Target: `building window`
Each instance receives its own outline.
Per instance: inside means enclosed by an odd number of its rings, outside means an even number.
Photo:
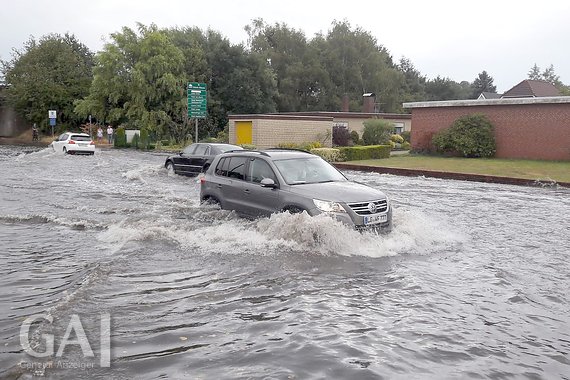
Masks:
[[[396,134],[400,134],[404,132],[404,123],[399,122],[397,123],[393,123],[394,125],[394,131]]]

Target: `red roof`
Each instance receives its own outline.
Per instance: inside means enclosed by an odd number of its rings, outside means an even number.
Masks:
[[[541,97],[560,96],[560,92],[555,86],[548,82],[539,80],[524,80],[503,94],[501,98],[514,98],[537,97]]]

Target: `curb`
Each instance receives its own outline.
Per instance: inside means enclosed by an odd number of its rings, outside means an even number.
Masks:
[[[333,163],[334,166],[340,169],[354,170],[361,171],[404,176],[422,176],[436,178],[458,180],[479,182],[505,184],[523,186],[557,186],[570,188],[570,182],[565,182],[547,181],[516,178],[485,175],[461,173],[448,172],[425,170],[396,168],[376,166],[350,164],[348,163]]]

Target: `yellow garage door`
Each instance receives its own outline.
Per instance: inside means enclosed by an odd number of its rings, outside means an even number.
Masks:
[[[252,121],[235,121],[236,137],[236,145],[247,144],[252,144]]]

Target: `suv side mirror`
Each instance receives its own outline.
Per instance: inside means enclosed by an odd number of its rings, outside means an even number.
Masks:
[[[260,183],[262,187],[275,188],[277,188],[277,186],[274,181],[273,179],[269,178],[263,178]]]

